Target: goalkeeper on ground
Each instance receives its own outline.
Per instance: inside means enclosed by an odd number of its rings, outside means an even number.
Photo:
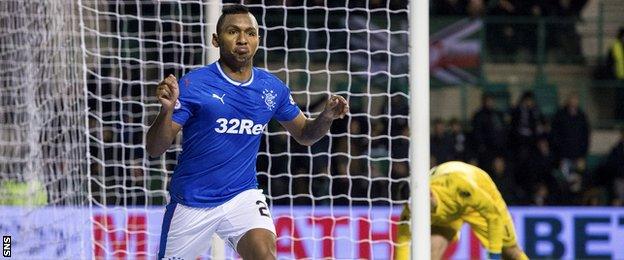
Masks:
[[[477,167],[462,162],[455,161],[444,163],[431,169],[430,173],[431,207],[431,259],[441,259],[447,247],[450,243],[459,239],[461,228],[464,222],[468,223],[481,243],[488,251],[490,259],[522,259],[528,259],[524,252],[518,247],[513,222],[503,199],[492,180],[486,172]],[[411,239],[409,225],[405,222],[399,226],[395,260],[409,260],[409,243],[405,243]],[[406,204],[401,216],[401,221],[407,221],[410,217],[410,211]]]

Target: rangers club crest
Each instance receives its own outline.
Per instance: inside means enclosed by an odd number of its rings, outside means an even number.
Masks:
[[[275,100],[277,96],[274,92],[273,90],[269,90],[265,89],[263,92],[263,96],[262,97],[264,100],[265,104],[266,104],[268,109],[272,111],[274,109],[275,105]]]

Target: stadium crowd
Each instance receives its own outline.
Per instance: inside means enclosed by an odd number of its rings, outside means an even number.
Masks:
[[[624,205],[624,163],[621,159],[624,152],[624,129],[620,141],[605,158],[595,158],[588,154],[591,128],[584,112],[579,106],[579,97],[573,94],[568,97],[557,113],[550,117],[544,116],[537,105],[532,92],[525,92],[509,112],[496,110],[493,96],[483,95],[481,108],[474,113],[470,122],[462,122],[456,119],[449,120],[433,119],[431,125],[431,163],[434,165],[453,160],[461,160],[478,166],[488,171],[509,205]],[[410,175],[407,160],[409,147],[407,121],[397,115],[408,115],[406,101],[394,97],[391,101],[391,120],[378,120],[354,117],[334,125],[331,133],[341,133],[348,131],[349,137],[339,135],[324,139],[309,150],[290,141],[291,162],[287,155],[272,157],[270,168],[267,159],[259,161],[259,170],[269,172],[271,177],[260,176],[262,185],[268,186],[275,203],[291,203],[289,194],[295,195],[294,204],[326,203],[341,204],[384,204],[406,199],[407,179]],[[273,153],[287,152],[286,136],[270,139],[269,150]],[[331,157],[322,153],[330,149]],[[289,165],[292,176],[287,174]]]

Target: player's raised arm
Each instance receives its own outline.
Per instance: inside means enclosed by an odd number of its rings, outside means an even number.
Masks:
[[[158,116],[149,129],[146,136],[146,147],[147,153],[151,156],[159,156],[167,150],[173,141],[175,137],[181,128],[181,126],[172,120],[172,115],[179,96],[179,89],[177,81],[174,75],[170,75],[159,83],[156,94],[157,97],[162,106]]]
[[[316,119],[309,119],[302,113],[301,113],[291,121],[280,121],[280,122],[299,144],[310,146],[323,137],[328,131],[334,119],[343,118],[349,111],[349,105],[344,97],[336,95],[332,95],[328,100],[323,111]]]

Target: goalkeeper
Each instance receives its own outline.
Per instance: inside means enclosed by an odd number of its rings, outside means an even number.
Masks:
[[[507,259],[529,259],[517,244],[514,226],[506,205],[496,186],[486,172],[477,167],[462,162],[454,161],[445,163],[431,169],[430,174],[431,204],[431,259],[441,259],[449,243],[459,240],[460,230],[464,222],[469,224],[484,248],[488,250],[488,259]],[[409,259],[409,246],[407,242],[411,239],[409,224],[405,223],[399,225],[398,237],[395,260]],[[410,211],[406,204],[401,215],[402,222],[410,219]]]

